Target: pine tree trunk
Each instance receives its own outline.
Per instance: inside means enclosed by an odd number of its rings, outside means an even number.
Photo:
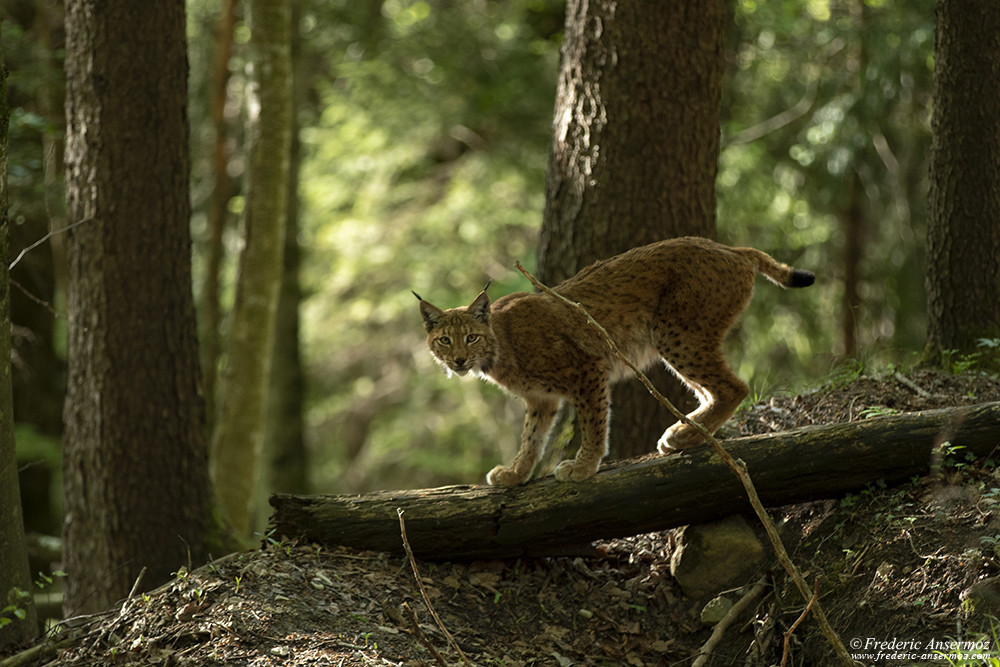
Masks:
[[[275,315],[281,276],[287,201],[291,118],[291,64],[289,50],[290,20],[288,3],[265,0],[251,0],[249,7],[251,26],[251,75],[248,93],[248,134],[250,142],[244,234],[245,245],[240,257],[226,366],[222,376],[217,416],[213,435],[211,470],[217,496],[224,515],[239,535],[250,535],[251,513],[263,444],[267,389],[274,343]]]
[[[947,349],[963,354],[975,352],[977,339],[1000,337],[1000,138],[1000,88],[996,85],[1000,72],[1000,4],[991,1],[967,2],[939,0],[936,7],[935,82],[930,178],[927,256],[928,341],[925,359],[938,364]]]
[[[191,277],[185,7],[182,0],[156,2],[76,0],[67,4],[67,194],[70,220],[84,222],[67,233],[68,390],[64,416],[64,567],[68,574],[65,608],[68,615],[104,610],[128,594],[144,566],[143,590],[165,581],[181,566],[204,559],[211,512]]]
[[[4,258],[0,267],[0,360],[4,360],[0,368],[0,546],[0,609],[14,604],[24,615],[22,619],[8,612],[0,613],[7,625],[0,624],[0,653],[37,636],[37,618],[33,598],[19,491],[18,468],[15,449],[12,385],[10,358],[10,298],[8,264],[8,228],[7,158],[9,115],[6,86],[7,70],[2,50],[0,50],[0,258]]]
[[[554,130],[539,251],[539,279],[552,286],[593,262],[665,238],[688,235],[715,237],[715,179],[717,167],[725,11],[722,0],[699,3],[615,3],[604,0],[570,0],[567,7],[565,34],[555,108]],[[611,434],[612,458],[651,452],[664,429],[675,420],[635,381],[614,389]],[[653,379],[681,409],[694,407],[693,397],[673,376],[657,368]]]

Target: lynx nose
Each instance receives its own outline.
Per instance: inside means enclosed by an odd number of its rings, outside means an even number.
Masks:
[[[455,358],[455,363],[458,368],[464,368],[466,365],[467,359],[465,358]]]

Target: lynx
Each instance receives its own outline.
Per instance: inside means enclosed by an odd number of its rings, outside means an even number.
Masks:
[[[686,237],[654,243],[593,264],[555,287],[554,291],[583,306],[604,327],[622,352],[642,369],[662,360],[697,396],[701,405],[687,416],[713,433],[733,414],[749,389],[729,368],[722,355],[722,339],[749,302],[758,271],[781,287],[807,287],[815,281],[813,273],[786,266],[757,249],[729,247],[704,238]],[[569,401],[576,408],[582,440],[575,459],[561,462],[553,473],[559,481],[581,481],[595,474],[607,451],[611,385],[630,373],[595,327],[589,325],[580,310],[544,293],[513,293],[491,304],[485,288],[469,306],[442,310],[417,296],[430,351],[449,376],[473,374],[498,385],[525,400],[526,412],[520,448],[511,466],[498,465],[486,476],[490,485],[517,485],[529,478],[544,445],[561,401]],[[665,454],[704,443],[700,431],[679,422],[668,428],[658,442],[658,452]]]

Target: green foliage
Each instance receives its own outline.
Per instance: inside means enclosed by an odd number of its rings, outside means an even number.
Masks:
[[[62,120],[64,113],[58,104],[63,87],[62,51],[49,52],[39,37],[26,31],[17,21],[7,18],[5,9],[0,10],[0,41],[3,45],[8,71],[8,98],[10,105],[10,120],[8,139],[8,189],[11,225],[18,226],[28,220],[51,215],[59,218],[64,209],[60,168],[53,153],[53,142],[62,141],[63,129],[54,119]]]
[[[303,276],[309,299],[303,311],[306,366],[311,369],[312,402],[308,419],[320,464],[319,475],[343,488],[479,480],[500,456],[500,447],[515,448],[520,420],[517,409],[496,390],[474,382],[447,381],[429,357],[411,288],[443,307],[465,304],[492,277],[494,296],[528,286],[511,267],[516,259],[533,265],[534,244],[540,222],[558,44],[546,27],[549,15],[562,17],[555,3],[527,2],[450,5],[384,2],[380,17],[357,15],[355,4],[317,6],[303,19],[308,33],[320,39],[308,46],[338,55],[314,84],[318,103],[315,122],[301,133],[306,155],[302,170],[303,238],[308,255]],[[320,37],[320,26],[337,23],[341,27]]]
[[[308,426],[317,489],[334,491],[475,481],[500,460],[512,456],[520,428],[520,407],[496,389],[474,380],[445,380],[426,350],[411,288],[443,308],[468,303],[489,277],[494,297],[529,286],[511,266],[518,259],[532,269],[543,204],[563,5],[552,0],[480,1],[456,4],[433,0],[307,2],[301,16],[301,178],[304,292],[302,337],[310,384]],[[720,240],[763,248],[785,261],[817,272],[817,285],[800,292],[761,287],[730,344],[736,371],[754,387],[816,386],[832,369],[846,380],[866,365],[883,363],[899,350],[918,349],[924,338],[922,247],[933,32],[933,1],[897,4],[858,0],[853,3],[771,3],[743,0],[735,4],[723,105],[723,149],[719,159],[718,215]],[[208,154],[207,95],[217,3],[189,0],[192,59],[195,231],[200,233]],[[845,219],[855,188],[865,221],[860,289],[862,308],[851,314],[865,358],[845,367],[839,355]],[[239,96],[248,28],[239,24],[230,87]],[[237,150],[229,170],[238,177],[243,163]],[[238,192],[229,208],[240,209]]]
[[[817,376],[833,365],[842,344],[840,340],[844,239],[843,221],[852,203],[852,182],[856,182],[864,221],[860,293],[864,305],[851,316],[862,348],[881,348],[883,364],[886,349],[919,349],[925,334],[922,243],[925,221],[926,159],[930,135],[928,114],[933,46],[933,3],[929,0],[904,5],[870,2],[843,3],[809,2],[804,12],[798,3],[766,3],[744,0],[737,3],[724,97],[723,148],[719,160],[718,198],[719,237],[723,241],[762,247],[782,259],[817,272],[817,284],[801,295],[759,288],[741,327],[739,373],[745,378],[775,368],[794,369],[792,375]]]
[[[520,427],[520,408],[497,390],[472,380],[447,382],[428,357],[410,288],[443,307],[468,303],[489,276],[494,297],[529,286],[510,266],[519,259],[532,270],[541,215],[564,4],[550,0],[447,2],[440,0],[303,1],[300,25],[302,200],[305,300],[302,336],[310,383],[308,423],[318,488],[330,491],[476,480],[498,460],[512,455]],[[718,236],[725,242],[761,247],[785,261],[817,272],[817,284],[807,290],[786,292],[762,285],[731,342],[735,370],[755,388],[816,385],[831,372],[846,381],[866,365],[877,365],[922,346],[925,328],[922,266],[933,41],[933,2],[888,3],[877,0],[785,2],[737,1],[728,43],[718,184]],[[62,213],[60,186],[41,147],[60,138],[61,130],[38,106],[41,91],[61,89],[61,56],[7,19],[2,36],[11,71],[11,223]],[[199,270],[211,142],[208,104],[219,2],[188,0],[195,261]],[[864,218],[859,309],[849,314],[865,359],[842,366],[840,337],[845,215],[859,201]],[[241,211],[244,162],[241,110],[249,29],[238,16],[230,85],[231,175],[238,180],[230,210]],[[950,360],[955,371],[993,367],[999,360],[1000,341],[986,338],[977,352]],[[240,241],[230,230],[226,243],[235,256]],[[222,302],[232,300],[231,275]]]
[[[979,370],[995,370],[1000,369],[1000,338],[979,338],[977,342],[978,351],[962,355],[958,350],[952,349],[941,350],[941,366],[952,373],[957,374],[967,372],[974,369]]]
[[[943,663],[955,667],[1000,667],[1000,653],[998,639],[997,618],[988,615],[989,631],[972,632],[958,639],[947,639],[942,642],[948,646],[947,650],[936,650],[935,653],[942,659]],[[965,600],[962,607],[965,609]]]
[[[26,621],[28,613],[28,608],[31,603],[31,592],[15,587],[8,591],[6,596],[8,603],[4,607],[0,608],[0,629],[16,621]]]

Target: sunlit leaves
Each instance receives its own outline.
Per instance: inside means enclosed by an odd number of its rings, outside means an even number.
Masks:
[[[737,4],[738,39],[732,43],[729,84],[724,94],[724,137],[749,137],[752,141],[726,143],[719,161],[719,227],[722,240],[758,245],[781,256],[786,250],[797,263],[817,271],[818,281],[805,301],[794,296],[798,318],[774,317],[792,296],[759,289],[741,330],[754,336],[739,341],[746,357],[774,360],[784,347],[795,351],[793,363],[807,370],[838,351],[843,232],[841,222],[851,204],[851,179],[859,178],[865,225],[862,267],[863,308],[853,314],[862,344],[915,349],[923,337],[920,248],[923,225],[929,102],[934,5],[928,0],[904,6],[869,1],[829,2],[795,2],[761,3],[745,0]],[[773,377],[776,372],[745,364],[743,370]]]
[[[315,82],[321,104],[314,123],[301,133],[307,155],[302,174],[304,238],[309,242],[304,277],[310,296],[303,310],[303,330],[314,389],[309,421],[325,477],[347,489],[441,479],[474,481],[499,460],[503,446],[514,447],[519,426],[518,408],[494,389],[475,382],[448,381],[428,356],[411,288],[446,308],[470,300],[489,277],[500,279],[493,289],[498,296],[518,284],[511,267],[515,259],[531,262],[541,212],[558,44],[529,25],[540,11],[562,12],[543,3],[443,5],[437,2],[386,0],[375,18],[352,5],[313,7],[316,30],[337,20],[340,38],[329,43],[330,75]]]

